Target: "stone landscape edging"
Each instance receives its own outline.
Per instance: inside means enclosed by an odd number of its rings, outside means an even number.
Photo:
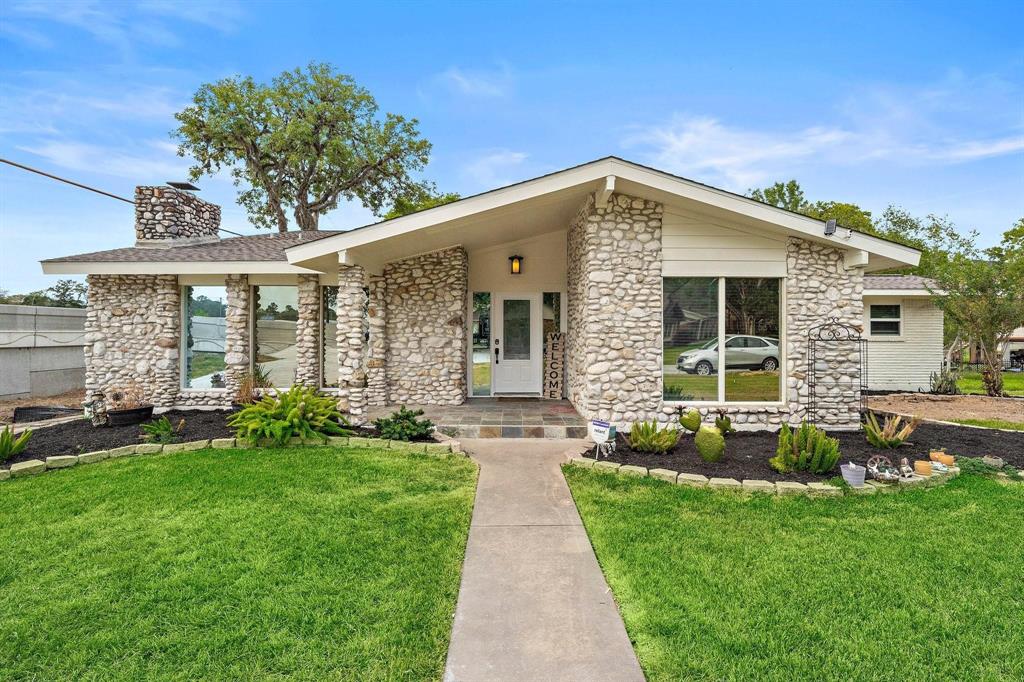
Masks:
[[[264,445],[253,445],[240,438],[219,438],[168,444],[143,443],[76,455],[49,456],[45,460],[33,459],[12,464],[9,469],[0,469],[0,481],[40,474],[48,471],[73,467],[82,464],[89,464],[119,457],[196,451],[206,449],[272,449]],[[414,442],[352,436],[354,437],[329,437],[325,440],[294,438],[287,443],[287,447],[340,447],[388,449],[409,454],[421,454],[437,456],[454,455],[466,456],[459,441],[449,439],[439,442]]]
[[[654,469],[632,465],[624,465],[606,460],[599,460],[583,457],[578,447],[566,451],[567,463],[573,466],[588,468],[634,477],[649,477],[676,485],[744,493],[757,493],[782,496],[803,495],[810,497],[833,497],[847,495],[866,495],[896,492],[902,488],[923,487],[935,487],[946,483],[960,474],[960,467],[954,467],[945,473],[935,473],[927,477],[914,474],[912,478],[903,480],[895,485],[866,480],[864,486],[860,488],[834,486],[824,482],[813,482],[805,484],[797,481],[771,481],[751,479],[741,481],[731,478],[709,478],[703,475],[658,468]]]

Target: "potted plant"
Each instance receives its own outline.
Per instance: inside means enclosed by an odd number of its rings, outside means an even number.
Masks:
[[[106,402],[106,413],[109,426],[124,426],[138,424],[152,419],[154,406],[150,403],[145,402],[142,392],[138,387],[132,386],[127,388],[112,390]]]
[[[866,468],[858,465],[852,462],[840,466],[841,472],[844,480],[850,487],[855,488],[863,487],[865,482]]]

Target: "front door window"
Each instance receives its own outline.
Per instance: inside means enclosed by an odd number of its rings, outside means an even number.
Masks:
[[[531,329],[530,300],[526,299],[506,299],[503,303],[504,358],[506,361],[529,360],[531,355]]]

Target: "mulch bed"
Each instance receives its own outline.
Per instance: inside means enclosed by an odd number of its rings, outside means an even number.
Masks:
[[[675,449],[664,455],[633,452],[623,434],[618,435],[615,449],[608,461],[654,468],[659,468],[714,477],[776,481],[791,480],[806,482],[825,480],[840,475],[839,465],[851,461],[864,466],[871,455],[884,454],[895,460],[906,456],[911,462],[916,459],[927,459],[929,450],[944,447],[950,454],[975,457],[990,455],[1001,457],[1009,464],[1024,470],[1024,432],[1017,433],[925,423],[920,425],[911,437],[912,443],[895,450],[877,450],[867,442],[863,432],[834,432],[829,435],[839,438],[841,458],[833,471],[823,475],[800,472],[780,474],[769,466],[768,459],[774,456],[778,437],[775,431],[742,431],[728,435],[724,458],[716,463],[707,463],[697,454],[692,434],[684,433]],[[592,449],[585,456],[594,458]]]
[[[89,421],[84,419],[35,429],[25,450],[1,464],[0,468],[7,468],[18,462],[61,455],[74,455],[142,443],[143,432],[140,425],[116,427],[93,427]],[[199,410],[172,410],[156,416],[166,416],[176,428],[183,418],[184,426],[176,442],[181,442],[234,437],[236,432],[225,423],[234,410],[203,411]],[[353,435],[365,437],[377,437],[377,432],[373,428],[360,427],[352,429]],[[415,439],[422,442],[432,442],[431,437]]]

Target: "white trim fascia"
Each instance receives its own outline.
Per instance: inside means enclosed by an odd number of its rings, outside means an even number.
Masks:
[[[830,243],[843,250],[860,250],[888,258],[907,265],[917,265],[921,257],[918,250],[868,235],[854,232],[825,236],[823,222],[724,191],[614,158],[608,158],[427,210],[375,224],[305,244],[299,244],[285,249],[289,263],[302,262],[334,252],[378,241],[551,193],[598,182],[606,183],[609,176],[641,184],[682,198],[785,228],[820,243]]]
[[[177,261],[167,262],[152,261],[140,262],[123,262],[41,261],[43,274],[103,274],[120,275],[143,274],[168,275],[181,275],[272,274],[322,274],[318,270],[297,266],[281,261],[232,261],[188,262]]]

